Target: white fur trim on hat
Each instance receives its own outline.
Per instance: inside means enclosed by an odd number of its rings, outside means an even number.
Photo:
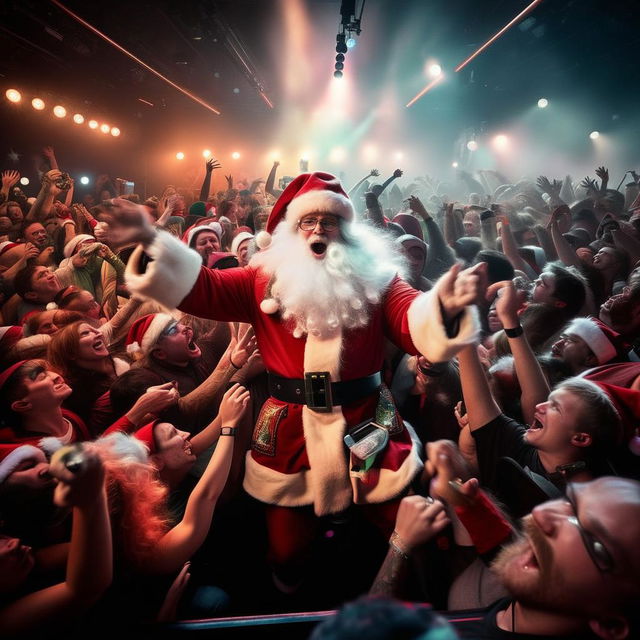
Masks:
[[[263,250],[270,246],[272,239],[271,234],[264,230],[261,230],[256,236],[256,246],[261,250]]]
[[[175,322],[175,320],[171,315],[164,313],[157,313],[149,325],[143,336],[140,348],[143,354],[148,354],[153,348],[159,339],[162,333],[171,323]]]
[[[39,446],[45,453],[49,458],[59,449],[66,445],[60,438],[49,436],[41,439],[38,444]]]
[[[596,356],[599,365],[605,364],[617,356],[617,350],[602,330],[598,327],[596,323],[589,318],[580,318],[576,318],[565,328],[564,333],[569,334],[574,334],[584,340],[587,345]]]
[[[127,263],[126,272],[126,280],[131,292],[143,297],[153,299],[170,309],[176,308],[193,288],[199,275],[202,264],[202,257],[168,232],[159,231],[153,243],[146,250],[147,254],[154,260],[148,265],[145,273],[139,273],[139,262],[143,252],[141,246],[135,249]]]
[[[0,484],[4,482],[15,470],[19,466],[21,462],[41,453],[40,449],[32,445],[23,445],[16,448],[7,455],[0,463]]]
[[[248,232],[244,231],[236,235],[233,240],[231,246],[231,253],[237,254],[240,245],[246,240],[254,238],[254,235]]]
[[[346,197],[341,194],[327,190],[313,190],[302,194],[294,198],[288,205],[286,211],[286,220],[291,226],[295,225],[300,218],[311,213],[328,213],[336,215],[348,222],[352,221],[354,217],[354,210],[351,201]]]
[[[65,258],[70,258],[73,254],[80,243],[86,241],[90,240],[95,242],[96,238],[92,235],[86,234],[79,234],[72,238],[65,244],[63,252]]]
[[[219,241],[221,241],[223,230],[222,232],[222,227],[219,222],[214,221],[208,224],[195,226],[188,231],[187,238],[187,245],[191,246],[192,241],[197,234],[201,232],[206,231],[213,232],[217,237]]]

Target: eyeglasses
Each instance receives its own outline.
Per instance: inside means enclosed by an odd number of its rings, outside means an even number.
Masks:
[[[299,228],[306,231],[313,231],[319,223],[323,231],[332,231],[339,227],[338,218],[331,216],[333,217],[326,217],[322,218],[314,217],[307,217],[299,220],[298,224]]]
[[[589,532],[584,529],[578,517],[577,505],[573,485],[568,484],[566,491],[566,498],[571,507],[574,514],[568,518],[569,522],[577,528],[581,536],[586,549],[593,562],[600,572],[605,573],[611,572],[615,568],[615,564],[611,555],[602,542]]]
[[[177,334],[178,330],[178,324],[177,322],[173,322],[164,329],[161,333],[162,336],[164,336],[168,337]]]

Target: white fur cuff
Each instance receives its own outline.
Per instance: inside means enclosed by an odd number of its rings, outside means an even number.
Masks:
[[[457,335],[452,338],[448,337],[444,326],[438,296],[438,285],[434,289],[418,296],[409,307],[407,316],[411,338],[418,351],[431,362],[444,362],[452,359],[463,347],[476,341],[479,329],[476,307],[469,307],[464,310]]]
[[[183,243],[167,232],[157,232],[156,240],[147,248],[147,253],[154,261],[148,264],[145,274],[139,273],[139,261],[143,251],[140,246],[132,253],[126,268],[126,280],[131,292],[146,298],[152,298],[170,309],[176,308],[192,289],[198,277],[202,264],[201,257]]]

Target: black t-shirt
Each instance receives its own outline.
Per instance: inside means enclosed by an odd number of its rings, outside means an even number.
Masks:
[[[486,609],[471,611],[460,612],[454,616],[447,615],[461,638],[477,640],[555,640],[589,640],[598,638],[594,634],[588,631],[575,635],[542,635],[517,633],[517,617],[515,621],[516,632],[502,630],[497,626],[496,619],[497,614],[509,606],[510,600],[505,598],[498,601]]]
[[[497,473],[497,461],[503,457],[511,457],[523,467],[527,467],[532,471],[545,477],[549,475],[540,461],[537,449],[527,443],[524,438],[526,427],[514,420],[502,414],[475,431],[471,431],[475,441],[481,484],[499,495],[500,491],[500,479]]]

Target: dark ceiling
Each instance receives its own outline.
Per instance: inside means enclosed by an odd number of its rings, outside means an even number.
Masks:
[[[0,79],[4,86],[25,87],[118,123],[134,145],[158,143],[158,137],[181,138],[196,126],[220,136],[233,130],[258,140],[277,123],[284,99],[281,65],[284,52],[272,43],[274,34],[283,34],[282,16],[288,0],[113,0],[101,3],[84,0],[64,0],[64,5],[166,76],[220,110],[219,117],[189,99],[89,31],[52,2],[44,0],[11,0],[0,3]],[[640,4],[635,0],[543,0],[525,20],[515,26],[456,77],[455,93],[441,92],[442,99],[422,100],[406,113],[412,123],[439,119],[441,112],[455,112],[455,128],[482,127],[484,123],[505,118],[544,94],[570,96],[586,108],[611,120],[637,119],[640,96],[637,71],[640,46]],[[433,54],[450,70],[528,4],[525,0],[367,0],[358,47],[347,58],[358,55],[358,82],[373,89],[393,72],[398,101],[407,102],[424,83],[419,79],[425,58]],[[306,5],[316,30],[327,30],[328,42],[335,37],[340,17],[338,0],[291,0]],[[38,126],[5,117],[2,132],[13,138],[42,133]],[[332,73],[334,53],[331,46],[310,53]],[[260,87],[276,107],[271,110],[259,93]],[[362,103],[363,112],[372,107],[373,96]]]

